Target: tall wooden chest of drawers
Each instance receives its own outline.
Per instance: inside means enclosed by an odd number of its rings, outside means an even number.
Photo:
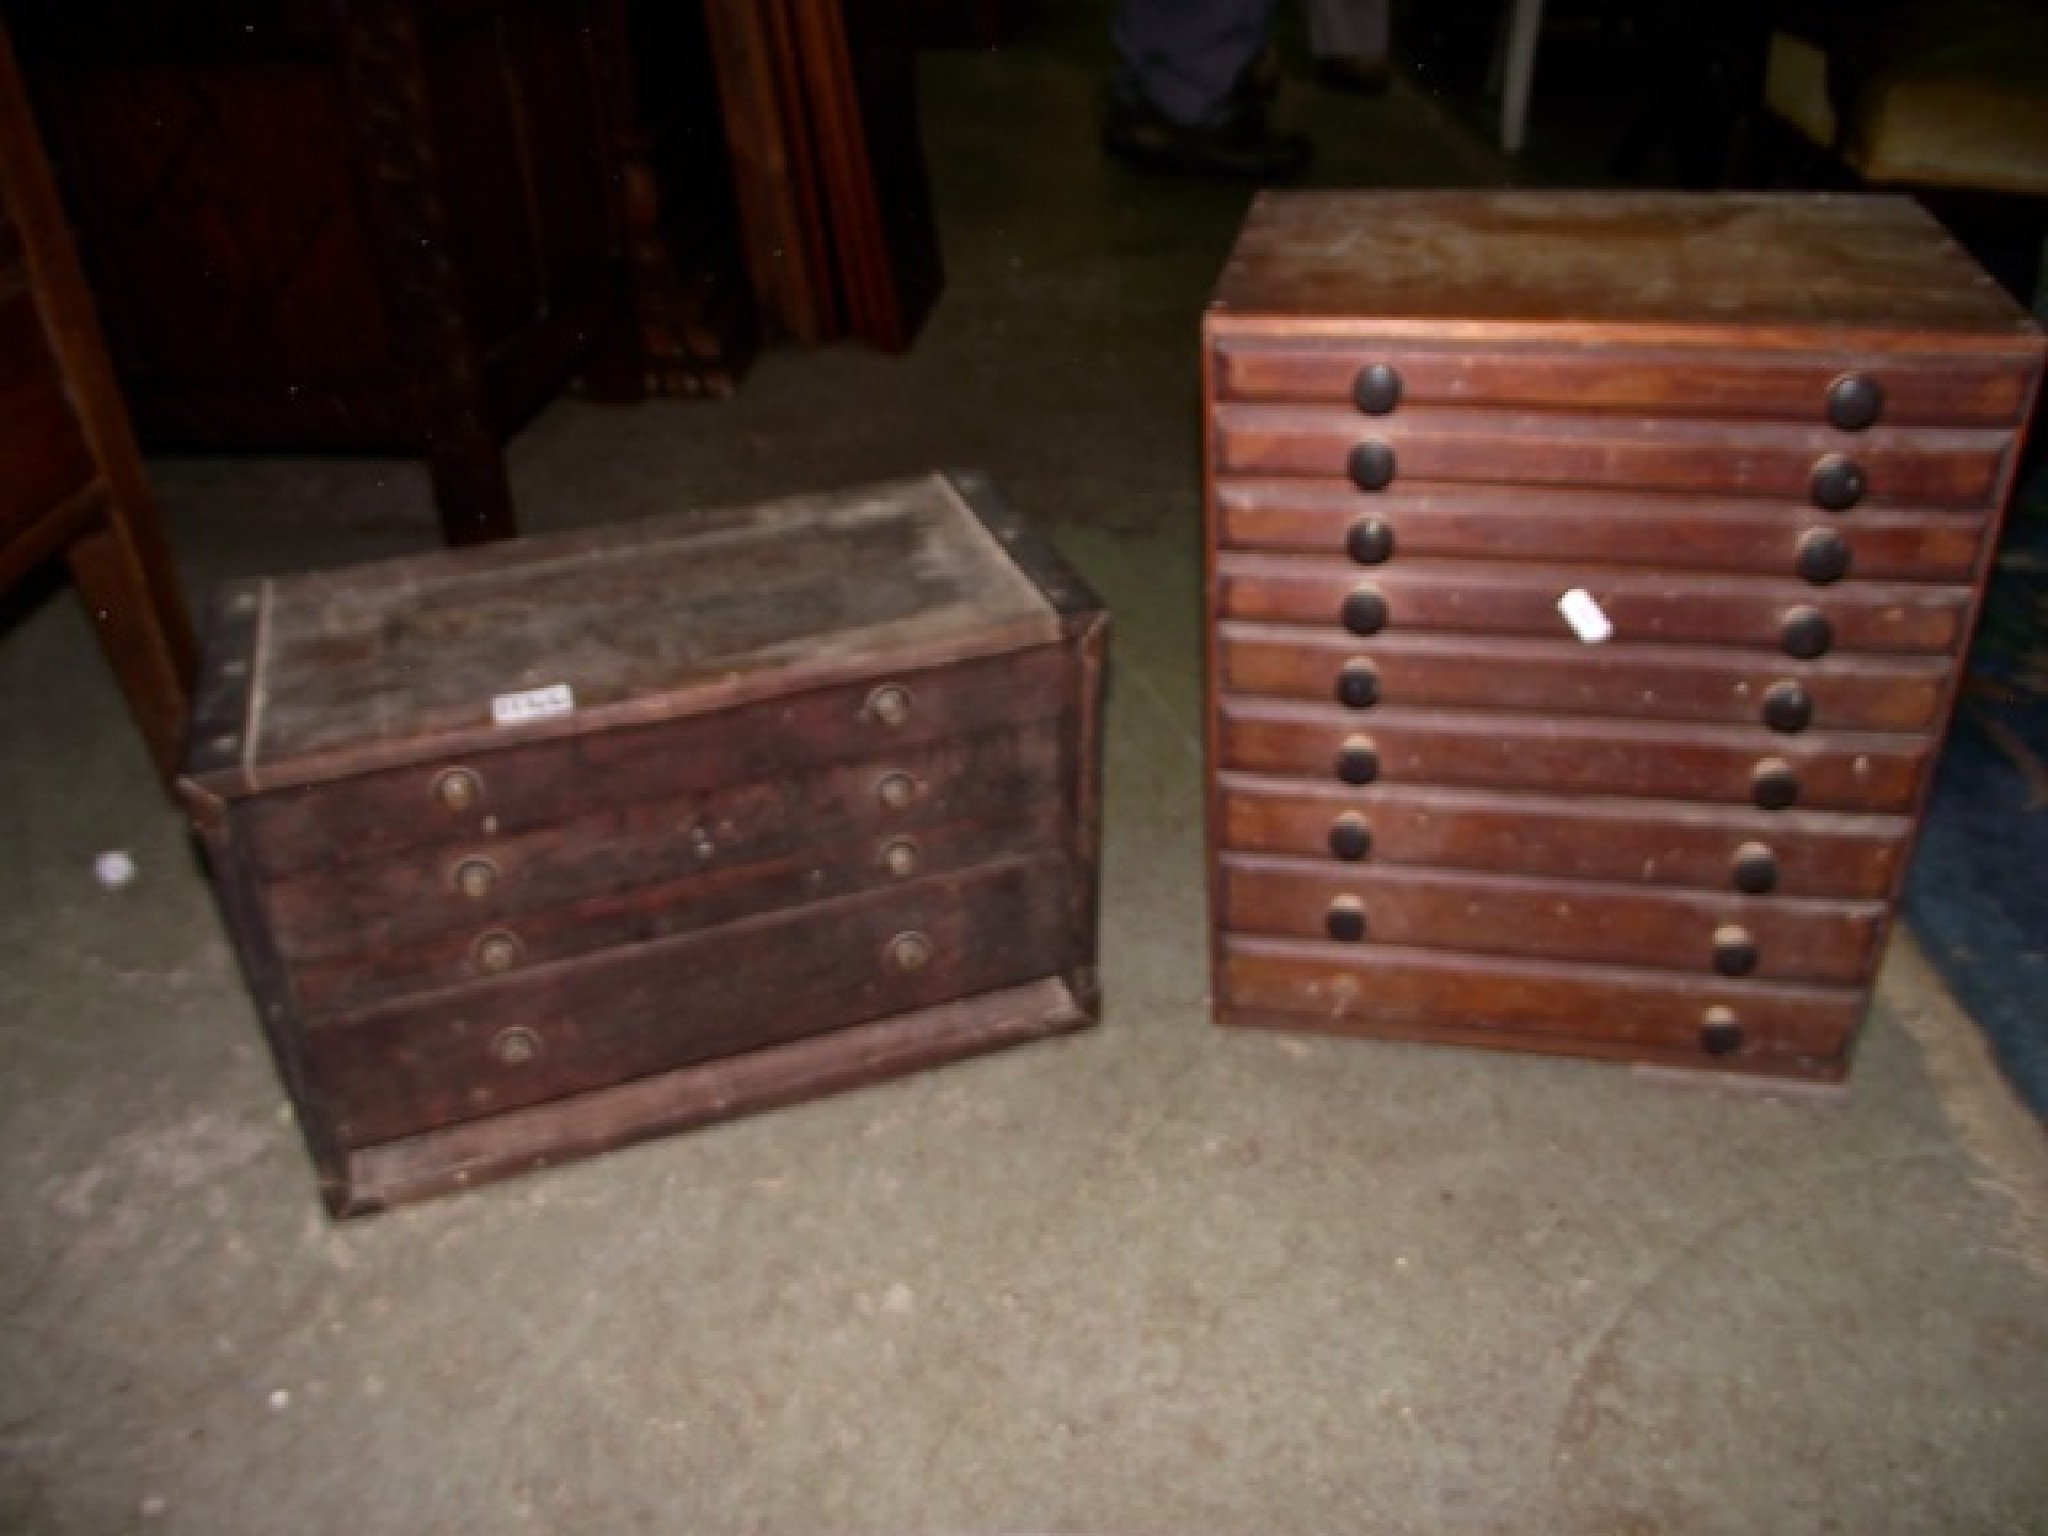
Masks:
[[[345,1215],[747,1110],[783,1103],[1093,1022],[1100,692],[1108,618],[1084,586],[977,475],[922,479],[234,587],[214,607],[184,791],[330,1208]]]
[[[1891,920],[2042,367],[2039,331],[1913,203],[1893,198],[1602,193],[1262,193],[1204,321],[1214,1002],[1220,1021],[1599,1056],[1828,1080],[1845,1074]]]

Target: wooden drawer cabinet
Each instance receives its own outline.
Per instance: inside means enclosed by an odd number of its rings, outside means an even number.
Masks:
[[[1098,603],[978,477],[960,475],[234,587],[216,604],[184,791],[206,841],[225,907],[333,1210],[347,1214],[671,1129],[908,1070],[1093,1020],[1099,699],[1108,623]]]
[[[1212,888],[1215,994],[1222,1022],[1431,1039],[1828,1079],[1845,1073],[1890,922],[2041,372],[2041,335],[1920,211],[1902,199],[1577,193],[1263,193],[1255,203],[1205,322]]]

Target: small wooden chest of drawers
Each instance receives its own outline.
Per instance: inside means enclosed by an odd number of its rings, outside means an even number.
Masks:
[[[1831,1079],[1844,1075],[1881,955],[2042,368],[2039,331],[1919,209],[1903,199],[1608,193],[1295,193],[1257,199],[1205,320],[1213,986],[1219,1020]]]
[[[215,605],[184,790],[331,1210],[346,1215],[703,1121],[823,1093],[1094,1021],[1100,693],[1108,617],[1084,586],[979,477],[961,474],[231,587]]]

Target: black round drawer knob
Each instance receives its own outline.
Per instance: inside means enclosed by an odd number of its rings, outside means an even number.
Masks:
[[[1365,860],[1371,852],[1372,840],[1370,828],[1364,818],[1356,813],[1344,813],[1332,824],[1329,835],[1329,847],[1332,854],[1339,859],[1352,862]]]
[[[1346,548],[1350,558],[1361,565],[1378,565],[1388,560],[1394,552],[1395,538],[1392,527],[1380,518],[1366,518],[1354,523],[1347,532]]]
[[[1827,396],[1827,414],[1831,425],[1846,431],[1860,431],[1874,424],[1880,417],[1884,401],[1883,389],[1875,378],[1863,373],[1847,373],[1838,378],[1830,385]]]
[[[1826,455],[1815,465],[1810,481],[1810,495],[1817,506],[1829,511],[1844,511],[1856,505],[1863,497],[1867,488],[1864,472],[1853,460],[1841,455]]]
[[[1345,741],[1338,753],[1336,763],[1337,776],[1344,782],[1355,785],[1365,785],[1373,782],[1379,777],[1379,761],[1376,749],[1368,738],[1352,737]]]
[[[1362,905],[1355,896],[1340,896],[1330,904],[1325,917],[1325,930],[1330,938],[1342,942],[1354,943],[1364,940],[1367,934],[1367,919]]]
[[[1396,467],[1392,446],[1381,440],[1369,439],[1358,443],[1350,450],[1347,467],[1350,477],[1359,488],[1369,491],[1381,491],[1394,480]]]
[[[1730,924],[1716,929],[1713,936],[1713,965],[1718,974],[1728,977],[1746,977],[1755,970],[1758,960],[1758,944],[1749,930],[1741,926]]]
[[[1345,628],[1355,635],[1369,636],[1377,633],[1385,627],[1388,619],[1388,605],[1382,594],[1374,588],[1368,586],[1355,589],[1345,599],[1342,609],[1342,618]]]
[[[1344,664],[1337,680],[1336,697],[1346,708],[1357,709],[1370,708],[1379,702],[1381,694],[1379,673],[1371,663],[1360,660],[1352,660]]]
[[[1795,562],[1796,574],[1813,585],[1826,585],[1842,579],[1850,570],[1850,551],[1847,542],[1830,530],[1816,529],[1808,532],[1799,541]]]
[[[1731,874],[1736,889],[1746,894],[1759,895],[1768,893],[1774,889],[1779,877],[1778,862],[1772,849],[1762,842],[1745,842],[1736,849],[1731,864]]]
[[[1798,683],[1788,681],[1774,684],[1766,692],[1762,714],[1763,721],[1774,731],[1790,734],[1804,730],[1812,720],[1812,700],[1806,689]]]
[[[1826,615],[1816,608],[1801,606],[1788,610],[1781,623],[1780,644],[1785,654],[1797,659],[1814,659],[1826,654],[1833,642],[1832,626]]]
[[[1699,1047],[1706,1055],[1721,1057],[1734,1054],[1742,1048],[1744,1038],[1742,1027],[1734,1010],[1724,1005],[1716,1005],[1705,1010],[1699,1033]]]
[[[1766,758],[1758,763],[1752,773],[1751,795],[1754,805],[1767,810],[1787,809],[1798,801],[1799,784],[1792,766],[1782,758]]]
[[[1400,402],[1403,384],[1400,373],[1390,364],[1379,362],[1362,367],[1355,376],[1353,384],[1353,400],[1360,412],[1373,415],[1384,415],[1392,412]]]

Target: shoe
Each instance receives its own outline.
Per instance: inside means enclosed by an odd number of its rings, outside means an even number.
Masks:
[[[1332,88],[1359,95],[1376,96],[1385,94],[1390,87],[1391,73],[1386,59],[1347,54],[1321,57],[1317,62],[1317,74],[1322,83]]]
[[[1306,135],[1273,132],[1267,124],[1263,102],[1253,89],[1240,87],[1216,122],[1194,128],[1174,123],[1142,96],[1114,94],[1103,123],[1102,140],[1104,151],[1143,171],[1241,181],[1266,182],[1287,180],[1300,173],[1312,159],[1313,147]]]

